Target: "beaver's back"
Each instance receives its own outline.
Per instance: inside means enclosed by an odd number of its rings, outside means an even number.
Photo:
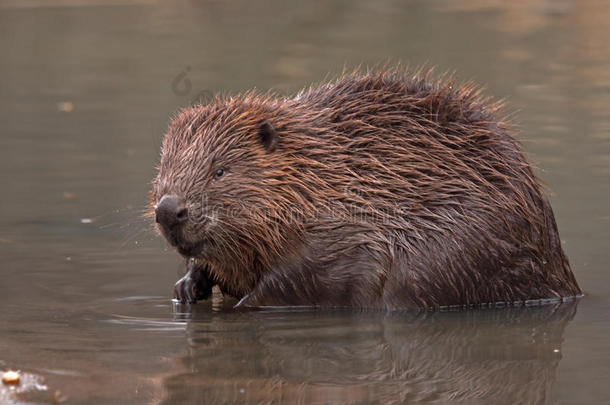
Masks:
[[[518,143],[510,134],[511,127],[499,117],[500,106],[481,99],[476,88],[429,80],[425,77],[409,77],[397,72],[347,76],[336,82],[299,94],[293,102],[313,112],[315,127],[304,136],[316,138],[316,142],[297,141],[299,162],[315,160],[317,172],[321,163],[326,171],[327,190],[336,190],[327,199],[338,201],[354,222],[366,222],[373,230],[361,233],[354,243],[362,243],[381,251],[389,239],[393,245],[389,252],[392,269],[387,272],[385,301],[392,307],[450,305],[454,303],[506,302],[539,298],[574,296],[580,292],[561,247],[553,213]]]
[[[323,168],[332,173],[327,182],[336,189],[348,184],[360,188],[359,192],[378,199],[373,202],[383,205],[423,204],[425,208],[446,207],[469,200],[469,207],[496,213],[498,209],[527,212],[541,195],[538,183],[517,142],[508,134],[509,126],[496,116],[500,104],[488,104],[478,98],[478,92],[474,89],[433,82],[417,77],[409,78],[397,74],[372,74],[365,76],[348,76],[338,82],[298,95],[295,100],[301,109],[313,111],[309,129],[295,134],[285,142],[289,153],[297,157],[298,166],[304,166],[301,161],[324,164]]]

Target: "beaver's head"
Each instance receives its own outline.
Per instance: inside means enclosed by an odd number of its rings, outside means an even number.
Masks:
[[[277,228],[283,219],[277,217],[282,203],[295,201],[291,196],[291,174],[286,171],[285,153],[280,152],[282,123],[277,112],[267,105],[240,100],[228,100],[186,109],[173,120],[163,141],[160,165],[151,191],[151,215],[155,217],[159,231],[184,256],[212,260],[233,260],[237,263],[252,259],[259,252],[270,252],[281,248],[282,240],[286,237],[285,229]]]

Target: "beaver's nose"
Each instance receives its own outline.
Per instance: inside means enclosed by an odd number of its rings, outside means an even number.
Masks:
[[[183,200],[178,195],[164,195],[155,207],[155,212],[156,222],[158,223],[166,229],[172,228],[186,221],[188,217],[188,212]]]

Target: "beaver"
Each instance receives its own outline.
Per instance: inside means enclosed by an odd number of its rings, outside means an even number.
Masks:
[[[158,230],[187,260],[187,275],[174,286],[175,297],[184,303],[207,298],[213,285],[239,300],[236,307],[297,306],[369,308],[390,310],[480,306],[495,303],[520,304],[582,295],[562,248],[553,212],[516,138],[512,124],[502,115],[503,105],[483,97],[478,87],[426,72],[398,68],[346,73],[332,81],[313,86],[289,98],[253,91],[233,96],[216,96],[207,104],[185,108],[173,118],[163,141],[158,172],[152,183],[150,214],[156,218]]]

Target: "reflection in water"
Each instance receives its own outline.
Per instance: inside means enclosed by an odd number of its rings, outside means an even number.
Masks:
[[[368,313],[268,312],[212,315],[207,309],[197,313],[197,307],[192,307],[187,328],[189,351],[178,360],[175,371],[163,381],[167,392],[163,403],[328,403],[403,403],[413,401],[455,401],[469,403],[479,400],[485,403],[503,404],[526,403],[531,404],[548,403],[556,369],[561,357],[561,346],[565,327],[575,314],[577,302],[545,307],[425,314],[421,315]]]

